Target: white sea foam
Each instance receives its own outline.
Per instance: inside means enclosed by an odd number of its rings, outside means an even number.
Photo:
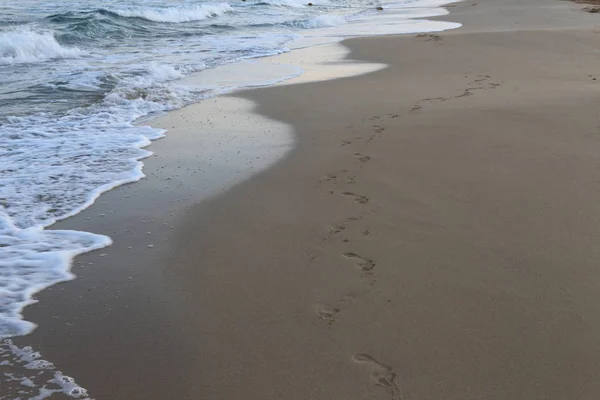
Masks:
[[[82,232],[72,231],[44,230],[40,227],[33,227],[25,229],[20,229],[11,224],[5,216],[0,216],[0,284],[0,338],[26,334],[34,328],[34,324],[21,320],[21,312],[24,307],[35,302],[31,297],[43,289],[59,282],[70,280],[74,277],[69,271],[71,259],[78,254],[107,246],[112,242],[108,237]]]
[[[0,33],[0,64],[32,63],[46,61],[51,59],[74,58],[82,55],[84,52],[77,48],[72,48],[64,47],[59,44],[51,33],[47,32],[40,33],[25,29]]]
[[[300,0],[260,0],[259,2],[263,4],[267,4],[275,6],[287,7],[298,8],[302,8],[307,7],[308,1]]]
[[[164,8],[152,7],[134,7],[111,9],[109,11],[124,17],[135,17],[157,22],[165,22],[172,23],[196,21],[218,16],[233,11],[232,7],[226,3],[205,3],[196,5],[168,7]]]
[[[168,65],[149,63],[138,76],[121,79],[120,84],[100,104],[83,109],[74,109],[59,119],[45,114],[9,118],[0,136],[0,273],[0,338],[26,334],[34,328],[34,324],[21,320],[21,310],[32,302],[32,295],[47,287],[74,277],[69,271],[72,258],[76,255],[111,244],[109,237],[84,232],[47,230],[43,229],[58,220],[76,214],[93,203],[100,194],[122,184],[135,181],[143,177],[141,160],[152,153],[141,149],[153,140],[163,136],[163,130],[131,125],[134,120],[149,113],[178,108],[194,100],[191,92],[170,82],[182,76],[181,72]]]
[[[336,15],[321,15],[298,23],[294,25],[307,29],[323,28],[343,25],[349,23],[345,17]]]
[[[53,364],[43,359],[40,353],[35,351],[30,347],[19,347],[9,340],[0,341],[0,371],[3,385],[2,398],[18,399],[41,400],[58,393],[74,398],[85,400],[89,400],[87,390],[76,384],[74,379],[57,370]]]

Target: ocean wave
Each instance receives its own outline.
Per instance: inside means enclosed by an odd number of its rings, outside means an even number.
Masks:
[[[105,9],[103,11],[112,13],[122,17],[133,18],[142,18],[150,21],[172,23],[196,21],[219,16],[233,11],[232,7],[226,3],[207,3],[192,6],[172,7],[163,8],[151,7],[135,7],[115,9]]]
[[[197,69],[191,70],[178,70],[167,64],[160,64],[152,62],[144,67],[143,73],[128,77],[122,79],[119,83],[111,92],[107,94],[104,101],[105,105],[110,107],[115,106],[133,109],[135,114],[141,116],[158,111],[179,108],[194,100],[193,95],[184,87],[170,82],[182,78],[186,73],[198,71]]]
[[[294,26],[306,29],[312,29],[330,27],[342,25],[348,22],[346,18],[342,16],[330,15],[321,15],[307,20],[299,21],[292,23]]]
[[[3,282],[0,286],[0,339],[29,333],[36,327],[33,323],[22,320],[21,310],[26,306],[37,302],[31,298],[38,292],[55,284],[73,279],[74,275],[69,272],[72,258],[79,254],[108,246],[112,243],[109,237],[85,232],[53,230],[45,230],[40,227],[33,227],[22,229],[16,227],[0,207],[0,268]]]
[[[96,10],[88,12],[70,12],[51,15],[45,18],[45,22],[51,23],[54,30],[57,32],[56,37],[62,43],[76,44],[79,43],[85,43],[90,40],[124,40],[135,37],[146,37],[152,33],[152,30],[144,24],[134,22],[129,19],[104,10]]]
[[[143,177],[141,160],[153,153],[142,149],[152,141],[163,136],[164,130],[132,125],[135,120],[150,113],[179,108],[196,100],[195,94],[173,82],[189,71],[176,68],[170,65],[153,62],[135,67],[128,73],[114,76],[115,86],[100,103],[71,110],[66,115],[59,117],[43,113],[19,117],[9,117],[3,122],[0,145],[0,263],[2,278],[0,285],[0,339],[30,333],[36,326],[22,319],[21,309],[34,302],[33,295],[45,288],[74,278],[70,271],[71,261],[76,255],[107,246],[112,242],[108,237],[85,232],[44,229],[57,221],[76,214],[91,205],[101,193],[123,184],[136,181]]]
[[[52,33],[48,32],[40,33],[23,29],[23,30],[7,32],[0,34],[0,64],[32,63],[46,61],[51,59],[76,58],[86,53],[75,47],[62,47],[56,40]]]
[[[286,7],[298,8],[302,8],[306,7],[309,1],[299,0],[263,0],[256,4],[261,5],[268,5]]]

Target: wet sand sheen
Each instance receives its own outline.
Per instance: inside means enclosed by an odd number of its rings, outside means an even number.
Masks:
[[[164,187],[164,181],[154,178],[110,192],[88,212],[61,224],[60,228],[80,226],[88,215],[104,212],[110,219],[93,218],[94,231],[112,236],[116,243],[101,256],[93,253],[78,260],[94,267],[74,269],[80,279],[42,294],[40,304],[27,310],[27,318],[41,323],[41,328],[26,340],[66,371],[77,371],[76,379],[96,398],[200,399],[594,399],[600,397],[600,270],[596,246],[600,243],[598,106],[598,34],[589,28],[589,15],[570,3],[536,0],[523,9],[519,1],[484,1],[456,3],[449,19],[464,23],[465,29],[440,34],[348,40],[352,59],[388,64],[389,68],[358,77],[248,91],[237,94],[256,103],[260,114],[295,127],[297,146],[283,161],[222,195],[196,205],[187,204],[177,186]],[[173,135],[161,145],[167,160],[149,159],[146,171],[194,166],[193,156],[178,158]],[[480,21],[513,13],[516,19],[496,20],[497,26],[530,19],[532,31],[486,32]],[[562,15],[572,24],[557,31],[544,24]],[[194,183],[182,180],[182,189]],[[193,106],[186,115],[194,120]],[[539,7],[527,17],[532,4]]]

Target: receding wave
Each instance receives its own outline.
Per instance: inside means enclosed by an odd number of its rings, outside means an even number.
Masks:
[[[41,33],[28,30],[20,30],[7,32],[0,34],[0,64],[32,63],[46,61],[51,59],[72,58],[78,57],[85,52],[75,47],[62,47],[56,40],[52,33],[47,32]]]
[[[170,7],[165,8],[149,7],[136,7],[112,9],[104,9],[103,11],[115,14],[122,17],[133,18],[140,18],[156,22],[176,23],[203,20],[221,15],[233,11],[232,7],[226,3],[206,3],[192,6]]]
[[[0,199],[0,267],[3,283],[0,287],[0,339],[30,333],[36,325],[22,320],[21,310],[33,301],[31,297],[40,290],[74,277],[69,271],[72,258],[76,255],[107,246],[112,242],[108,237],[85,232],[43,229],[59,220],[74,215],[91,205],[100,194],[122,184],[135,181],[143,177],[141,159],[152,153],[141,149],[164,134],[162,130],[132,125],[136,119],[149,113],[179,108],[192,102],[195,98],[188,90],[173,83],[186,72],[168,65],[151,62],[132,75],[118,79],[114,87],[101,102],[85,108],[73,109],[61,118],[45,113],[7,118],[2,127],[0,138],[0,184],[2,188]]]

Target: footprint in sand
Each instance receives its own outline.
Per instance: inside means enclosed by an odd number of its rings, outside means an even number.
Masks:
[[[441,102],[443,102],[449,99],[445,97],[437,97],[433,98],[427,98],[420,101],[424,101],[432,103]]]
[[[419,34],[415,36],[417,37],[415,38],[423,39],[426,41],[440,41],[442,37],[436,34]]]
[[[333,174],[325,174],[327,175],[323,175],[319,180],[318,183],[320,183],[334,181],[337,179],[337,175]]]
[[[411,112],[415,112],[421,110],[423,107],[423,103],[428,102],[426,103],[433,104],[440,102],[444,102],[450,98],[442,97],[436,97],[434,98],[429,98],[423,99],[416,103],[411,110]]]
[[[487,84],[487,88],[494,89],[501,85],[502,84],[498,83],[491,82],[491,76],[487,75],[478,74],[476,79],[474,79],[472,83],[469,83],[469,85],[480,84],[486,83]],[[485,87],[479,87],[470,89],[471,90],[478,90],[485,89]]]
[[[471,87],[473,88],[468,88],[464,90],[462,94],[454,96],[456,97],[454,98],[461,98],[470,96],[475,94],[474,91],[480,90],[484,90],[487,88],[483,87]],[[489,89],[493,89],[497,88],[501,84],[493,83],[489,83],[487,84]]]
[[[347,217],[345,220],[346,223],[354,222],[362,219],[362,216],[354,217],[355,216],[351,217]]]
[[[342,196],[354,198],[353,199],[358,203],[361,204],[366,204],[369,202],[369,198],[365,196],[355,194],[351,192],[345,192],[341,193]]]
[[[455,98],[460,98],[467,97],[473,95],[472,91],[470,89],[466,89],[462,94],[455,96]]]
[[[381,136],[382,132],[384,132],[386,128],[376,125],[373,126],[373,131],[374,133],[368,138],[366,142],[367,144],[371,142],[376,139],[379,139]]]
[[[357,301],[357,297],[353,295],[349,294],[342,296],[342,298],[336,302],[336,304],[343,305],[354,303],[358,302]]]
[[[375,262],[369,259],[364,258],[355,253],[351,252],[347,252],[343,254],[344,257],[353,261],[359,270],[365,272],[369,272],[373,270],[375,266]]]
[[[345,230],[346,229],[345,226],[339,225],[334,225],[329,227],[329,233],[332,234],[336,234],[341,232]]]
[[[369,355],[361,353],[353,355],[352,360],[357,363],[362,364],[366,367],[370,377],[377,385],[382,387],[389,393],[391,400],[400,400],[402,399],[399,387],[396,382],[396,374],[391,368],[379,362]]]
[[[360,161],[358,162],[365,163],[371,160],[371,157],[369,156],[358,153],[354,153],[353,155]]]
[[[458,95],[453,96],[455,99],[467,97],[474,95],[476,90],[494,89],[501,85],[499,83],[489,82],[492,78],[488,75],[478,74],[472,79],[469,75],[465,75],[465,79],[471,79],[467,84],[468,88],[464,89],[462,93]],[[449,100],[451,98],[443,97],[437,97],[433,98],[428,98],[421,100],[415,104],[411,110],[413,112],[419,111],[423,108],[423,104],[426,103],[432,104]],[[421,37],[419,34],[417,37]]]
[[[492,78],[488,75],[480,75],[482,74],[478,75],[477,74],[478,78],[473,81],[476,83],[478,83],[487,81],[488,80]]]
[[[317,315],[324,321],[331,325],[336,321],[336,316],[347,306],[355,303],[358,301],[355,295],[348,294],[343,296],[338,300],[333,303],[334,305],[333,307],[325,304],[319,304],[317,307]]]
[[[335,318],[336,316],[340,311],[340,309],[335,307],[331,307],[322,304],[317,307],[317,314],[319,317],[330,325],[334,322],[335,322]]]
[[[332,182],[330,183],[336,184],[342,176],[343,175],[347,173],[348,171],[344,169],[338,171],[331,173],[326,174],[320,177],[321,178],[317,181],[319,185],[325,183]]]

